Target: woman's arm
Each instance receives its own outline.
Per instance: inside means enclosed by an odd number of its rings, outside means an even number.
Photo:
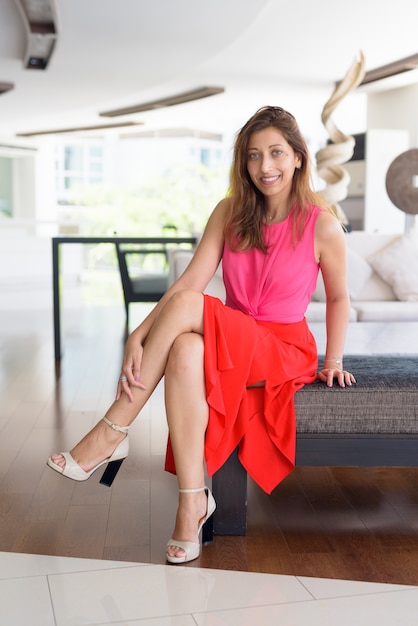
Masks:
[[[132,372],[140,372],[143,346],[152,326],[160,311],[173,294],[180,290],[194,290],[202,293],[215,273],[222,256],[224,241],[224,228],[226,214],[230,200],[224,199],[216,207],[210,217],[198,246],[188,266],[184,272],[168,290],[144,320],[130,335],[126,343],[122,367],[122,372],[128,380],[128,385],[142,387],[137,374],[135,378]],[[122,386],[119,382],[117,396],[118,399],[122,391]]]
[[[318,375],[319,379],[331,386],[335,377],[340,386],[351,385],[355,380],[353,375],[343,369],[343,352],[349,318],[350,305],[346,275],[346,246],[345,237],[341,226],[337,219],[329,213],[323,212],[318,218],[315,233],[315,251],[323,277],[326,295],[326,349],[323,367]]]
[[[170,297],[177,291],[187,289],[203,292],[216,271],[222,256],[224,240],[224,227],[226,210],[229,200],[223,199],[216,207],[210,216],[199,244],[189,264],[183,273],[167,291],[150,313],[132,334],[137,334],[144,341],[158,313]]]

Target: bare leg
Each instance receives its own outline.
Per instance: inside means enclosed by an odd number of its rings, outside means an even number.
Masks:
[[[125,393],[112,404],[106,414],[110,421],[120,426],[129,426],[134,420],[147,401],[164,374],[169,354],[175,339],[184,333],[193,332],[203,334],[203,314],[204,298],[202,294],[190,291],[184,291],[175,293],[161,311],[148,336],[144,347],[141,370],[141,382],[146,386],[146,390],[132,388],[134,399],[131,403]],[[76,462],[87,472],[104,459],[109,457],[124,435],[109,428],[101,419],[92,430],[71,450],[71,454]],[[66,461],[60,454],[51,456],[55,463],[64,466]]]
[[[192,489],[204,486],[204,440],[208,419],[208,408],[205,391],[203,359],[203,337],[195,333],[185,333],[176,339],[171,350],[165,372],[165,396],[167,416],[179,487],[183,489]],[[197,533],[199,522],[205,515],[207,510],[207,498],[204,492],[197,493],[179,493],[179,504],[174,531],[172,537],[177,540],[198,543],[199,539]],[[169,546],[166,552],[172,556],[183,556],[186,552],[179,547]]]

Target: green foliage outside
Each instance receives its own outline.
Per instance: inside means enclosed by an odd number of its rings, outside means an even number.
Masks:
[[[176,228],[179,234],[186,234],[202,230],[215,205],[226,195],[228,186],[228,172],[224,170],[212,170],[203,165],[171,168],[164,176],[152,176],[148,180],[122,188],[117,188],[99,184],[75,188],[71,196],[71,204],[83,206],[82,221],[82,235],[98,235],[145,236],[162,235],[166,224]]]
[[[162,176],[152,176],[146,181],[119,188],[99,184],[74,188],[71,197],[70,204],[77,205],[80,222],[80,234],[86,236],[104,235],[135,236],[187,236],[202,231],[212,211],[218,202],[226,195],[228,187],[228,170],[213,170],[199,163],[199,165],[173,167]],[[102,244],[91,247],[87,252],[86,265],[90,268],[115,267],[115,256],[113,246]]]

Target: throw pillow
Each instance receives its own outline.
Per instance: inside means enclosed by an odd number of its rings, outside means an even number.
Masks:
[[[350,298],[355,300],[358,294],[366,282],[371,276],[373,272],[372,268],[366,260],[357,253],[349,248],[347,250],[347,281]],[[326,298],[325,289],[321,272],[318,275],[317,285],[314,293],[312,297],[313,301],[325,302]]]
[[[347,251],[347,279],[349,294],[351,299],[355,300],[365,284],[373,274],[373,270],[369,263],[359,254],[348,248]]]
[[[414,231],[410,230],[406,234],[399,237],[392,243],[368,258],[369,263],[380,276],[385,281],[391,286],[398,299],[402,301],[418,301],[418,238]]]

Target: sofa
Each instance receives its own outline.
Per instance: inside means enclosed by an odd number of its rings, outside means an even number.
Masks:
[[[351,302],[350,313],[350,322],[418,321],[418,229],[414,228],[403,234],[394,235],[359,231],[353,231],[345,234],[347,245],[347,279]],[[319,274],[317,286],[307,310],[307,322],[325,322],[325,292],[321,274]],[[191,258],[193,252],[182,250],[171,250],[169,257],[169,282],[173,282],[185,269]],[[225,300],[225,291],[222,279],[222,270],[220,266],[205,292]]]

